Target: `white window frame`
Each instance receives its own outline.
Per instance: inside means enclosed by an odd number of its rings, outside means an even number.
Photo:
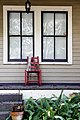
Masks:
[[[40,64],[72,64],[72,6],[31,6],[31,10],[34,11],[34,29],[35,27],[34,32],[34,44],[35,42],[34,48],[35,46],[34,50],[34,54],[35,56],[39,56],[40,62]],[[41,62],[41,11],[68,11],[68,62]],[[25,62],[8,62],[8,47],[7,43],[8,45],[7,28],[7,12],[8,10],[13,11],[25,11],[25,7],[23,6],[3,6],[3,64],[25,64]]]

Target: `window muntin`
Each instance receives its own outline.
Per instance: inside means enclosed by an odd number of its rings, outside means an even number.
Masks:
[[[67,12],[61,11],[42,11],[41,14],[41,31],[42,29],[41,33],[41,37],[42,49],[41,47],[42,51],[41,49],[42,53],[42,61],[45,62],[67,62],[68,58],[67,59],[68,54],[67,56],[68,52],[68,43],[67,45],[68,41],[68,12],[66,11]]]
[[[8,61],[16,61],[14,62],[18,61],[16,62],[20,61],[22,62],[26,61],[26,56],[32,57],[33,55],[34,57],[34,12],[31,11],[28,15],[26,12],[22,11],[8,11]]]

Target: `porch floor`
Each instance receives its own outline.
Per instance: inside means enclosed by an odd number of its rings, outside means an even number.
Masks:
[[[0,82],[0,90],[63,90],[61,89],[66,90],[80,90],[80,83],[47,83],[43,84],[40,86],[36,85],[38,84],[33,84],[25,85],[22,83],[14,83],[16,84],[12,83],[5,83],[1,84]]]

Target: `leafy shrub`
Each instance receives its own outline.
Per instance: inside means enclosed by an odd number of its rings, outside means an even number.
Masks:
[[[80,93],[78,93],[74,95],[70,95],[70,97],[68,97],[62,94],[64,92],[62,91],[59,97],[56,97],[54,94],[53,97],[49,98],[43,97],[45,98],[33,99],[32,97],[26,100],[25,104],[24,104],[25,116],[24,120],[80,120]]]

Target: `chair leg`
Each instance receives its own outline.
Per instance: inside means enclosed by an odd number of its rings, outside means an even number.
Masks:
[[[40,69],[38,76],[39,74],[38,79],[38,85],[41,86],[42,82],[41,75],[41,71]]]
[[[29,79],[30,77],[28,71],[27,73],[27,86],[29,83]]]
[[[27,75],[26,74],[27,74],[25,69],[25,85],[26,85],[27,80],[26,79]]]

